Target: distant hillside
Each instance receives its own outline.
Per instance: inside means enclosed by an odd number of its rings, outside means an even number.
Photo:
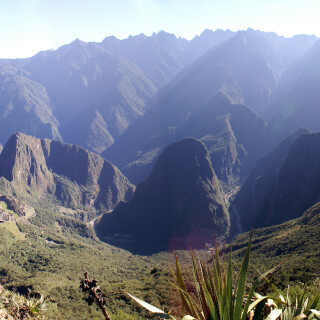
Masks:
[[[53,107],[45,87],[29,78],[29,74],[22,70],[16,68],[0,65],[0,141],[4,144],[9,138],[13,132],[20,131],[43,138],[47,137],[53,139],[62,140],[59,130],[59,122],[54,115]]]
[[[271,96],[271,92],[275,89],[279,75],[277,70],[279,62],[276,58],[273,48],[262,33],[249,30],[244,32],[239,32],[233,37],[210,50],[194,63],[186,68],[155,97],[150,108],[144,116],[132,125],[103,156],[115,163],[134,183],[138,183],[147,177],[157,156],[168,144],[188,136],[194,136],[199,139],[205,136],[196,136],[197,127],[190,125],[190,129],[185,136],[181,135],[181,127],[185,125],[193,115],[219,91],[225,94],[235,104],[247,104],[251,109],[260,111],[269,100]],[[258,155],[265,144],[261,138],[261,132],[256,132],[252,137],[261,143],[254,143],[258,148],[254,152]],[[208,130],[207,135],[216,130],[214,124],[209,128],[208,119],[204,119],[205,123],[196,123],[200,128],[203,124]],[[256,124],[251,123],[252,129],[261,126],[257,131],[263,131],[265,124],[256,117]],[[225,178],[226,185],[230,185],[229,178]],[[252,120],[255,116],[250,116],[248,111],[247,116]],[[244,125],[233,121],[235,126]],[[215,171],[226,170],[231,170],[224,168]],[[223,140],[222,144],[230,144]],[[243,172],[244,177],[248,172]],[[223,162],[222,158],[217,161]],[[237,173],[237,178],[241,175]],[[247,123],[246,128],[250,127]],[[239,148],[237,152],[241,152]]]
[[[253,234],[251,263],[261,272],[265,272],[286,259],[286,260],[278,270],[273,277],[277,284],[285,290],[287,285],[300,283],[302,289],[302,285],[311,285],[318,289],[320,259],[318,246],[319,242],[320,222],[320,203],[318,202],[303,213],[302,217],[277,225],[271,227],[253,230]],[[247,233],[239,236],[233,240],[232,247],[235,256],[243,255],[244,250],[247,246],[249,234]]]
[[[318,179],[320,172],[320,166],[318,152],[320,144],[320,133],[306,133],[306,130],[299,130],[294,134],[282,141],[280,145],[265,156],[259,159],[250,174],[231,206],[233,212],[238,218],[243,229],[247,230],[252,227],[254,228],[273,225],[279,223],[301,216],[304,211],[318,201],[320,187]]]
[[[118,202],[124,200],[129,200],[133,193],[134,187],[121,173],[114,165],[99,156],[80,147],[46,139],[42,140],[16,132],[7,142],[0,156],[0,190],[6,194],[12,194],[34,204],[40,203],[45,204],[56,203],[72,209],[103,210],[109,210],[115,207]]]
[[[138,185],[133,197],[128,203],[120,203],[112,213],[104,215],[101,220],[96,226],[97,233],[102,240],[128,248],[136,252],[144,252],[162,250],[168,247],[176,248],[181,247],[188,247],[189,242],[195,247],[203,247],[206,242],[211,241],[214,234],[222,236],[228,235],[230,225],[228,212],[224,200],[224,194],[217,178],[212,168],[209,155],[204,145],[200,142],[192,138],[188,138],[170,145],[161,154],[148,178]]]
[[[320,71],[319,59],[320,51],[320,43],[318,40],[311,49],[288,69],[282,77],[279,86],[271,104],[268,113],[266,113],[266,118],[269,122],[269,126],[268,130],[274,141],[278,141],[299,128],[304,127],[312,131],[320,131],[319,118],[319,103],[320,97],[319,93]]]
[[[189,63],[193,62],[208,49],[213,47],[232,36],[232,32],[219,31],[217,36],[212,31],[198,37],[195,43],[164,32],[155,33],[151,36],[140,35],[121,40],[111,37],[105,39],[101,43],[85,42],[78,40],[54,50],[40,52],[31,58],[11,60],[0,60],[5,83],[0,84],[0,89],[5,90],[0,95],[0,117],[5,125],[0,140],[3,144],[13,132],[10,127],[28,134],[32,134],[42,138],[59,138],[66,142],[80,145],[95,152],[100,153],[109,148],[128,126],[145,112],[149,99],[156,93],[158,89],[166,84]],[[5,78],[12,77],[12,71],[7,74],[10,68],[20,75],[11,80],[14,86],[21,88],[18,96]],[[26,116],[22,116],[18,110],[23,108]],[[9,110],[11,114],[7,116]]]
[[[265,122],[254,112],[246,106],[232,102],[226,95],[238,91],[232,87],[235,83],[233,78],[223,67],[212,71],[216,82],[211,81],[211,86],[205,86],[200,80],[206,78],[199,73],[199,78],[192,75],[175,88],[167,95],[143,117],[132,126],[104,156],[117,164],[128,178],[136,184],[146,178],[161,151],[169,144],[189,136],[199,139],[205,144],[209,151],[213,167],[219,178],[228,188],[239,182],[239,180],[246,176],[252,163],[258,155],[262,154],[265,146],[264,139]],[[197,83],[199,89],[196,96],[191,90],[184,91],[186,87],[191,87]]]

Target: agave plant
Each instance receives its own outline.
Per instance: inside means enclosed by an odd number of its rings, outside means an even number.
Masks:
[[[291,302],[288,288],[286,300],[276,287],[272,285],[275,294],[271,296],[262,296],[255,292],[256,288],[260,281],[264,279],[268,281],[266,277],[277,269],[279,265],[263,274],[260,275],[251,285],[248,293],[245,297],[246,279],[250,256],[251,248],[251,235],[249,242],[236,282],[233,280],[232,259],[232,254],[230,249],[227,269],[223,270],[218,251],[217,244],[215,246],[215,255],[212,260],[212,264],[207,266],[203,261],[199,260],[198,265],[192,251],[191,252],[193,268],[193,272],[197,294],[195,299],[187,290],[180,266],[179,262],[176,255],[176,271],[173,275],[176,283],[174,285],[179,292],[186,315],[181,320],[245,320],[248,318],[252,320],[258,320],[262,319],[271,320],[281,319],[282,320],[294,320],[319,318],[320,312],[315,310],[320,298],[319,294],[309,306],[308,300],[305,296],[305,291],[301,298],[297,298],[295,305]],[[145,308],[162,319],[175,319],[174,317],[166,313],[129,294],[129,296]]]
[[[44,320],[45,318],[46,308],[44,299],[42,297],[39,299],[29,298],[29,299],[23,296],[6,290],[0,286],[0,319],[25,319]]]
[[[268,307],[268,313],[267,319],[278,319],[285,320],[316,319],[320,319],[320,312],[315,309],[320,299],[320,294],[317,295],[311,303],[309,299],[306,295],[306,289],[305,287],[301,296],[297,295],[294,300],[294,302],[291,300],[289,286],[287,289],[286,298],[282,295],[280,291],[272,284],[271,285],[275,293],[275,297],[263,297],[256,293],[255,295],[257,300],[255,301],[262,301],[262,298],[268,302],[265,305],[261,304],[262,305],[257,304],[257,307],[255,311],[255,319],[263,319],[263,315],[266,314],[265,308]]]

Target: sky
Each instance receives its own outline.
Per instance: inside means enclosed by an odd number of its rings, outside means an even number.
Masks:
[[[250,28],[263,31],[273,31],[288,37],[303,33],[320,35],[320,0],[0,0],[0,58],[18,58],[31,56],[42,50],[55,49],[76,39],[87,41],[102,41],[105,37],[113,35],[121,39],[141,33],[148,35],[162,30],[190,39],[199,34],[206,29],[214,30],[219,29],[244,30]]]

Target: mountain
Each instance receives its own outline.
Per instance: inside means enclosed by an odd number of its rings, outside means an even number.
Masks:
[[[99,154],[108,149],[121,134],[139,117],[145,113],[150,98],[188,64],[192,62],[210,48],[216,45],[231,35],[230,32],[218,31],[219,35],[215,36],[215,32],[211,32],[210,36],[200,35],[195,43],[165,32],[155,33],[151,36],[140,35],[121,40],[111,37],[105,38],[101,43],[76,40],[55,50],[40,52],[31,58],[0,61],[5,78],[13,76],[5,74],[9,67],[24,75],[23,79],[14,79],[17,87],[27,87],[29,91],[18,101],[13,91],[7,88],[5,84],[1,86],[5,92],[0,95],[0,109],[4,115],[10,108],[12,116],[6,119],[3,136],[0,141],[4,144],[13,132],[10,127],[16,127],[17,131],[35,135],[42,138],[61,139],[66,142],[80,145]],[[17,107],[11,107],[11,103],[23,106],[24,100],[29,100],[24,105],[33,102],[35,113],[30,121],[30,111],[27,117],[21,117],[21,113],[17,111]],[[194,51],[196,45],[198,49]]]
[[[166,84],[185,67],[199,58],[207,51],[232,37],[235,33],[229,30],[224,31],[220,30],[213,31],[209,30],[205,30],[198,36],[189,41],[183,38],[178,38],[173,34],[162,31],[153,34],[149,37],[142,34],[121,40],[111,37],[105,38],[102,43],[103,47],[114,54],[124,57],[139,67],[152,81],[158,89]]]
[[[121,133],[137,118],[143,114],[147,99],[156,93],[156,89],[148,77],[135,65],[124,58],[108,53],[97,45],[92,43],[87,43],[77,40],[72,43],[64,46],[55,51],[42,52],[26,61],[21,68],[29,72],[29,77],[41,84],[46,88],[54,107],[55,116],[60,120],[60,130],[64,141],[81,145],[99,153],[108,148]]]
[[[302,287],[301,282],[305,285],[317,287],[317,279],[319,276],[319,269],[320,259],[318,245],[318,240],[320,229],[320,203],[318,202],[303,213],[301,217],[270,227],[253,230],[253,235],[250,262],[261,272],[265,272],[281,263],[281,267],[272,276],[272,282],[284,289],[290,284],[291,289],[299,282],[299,288]],[[249,233],[245,233],[234,239],[232,243],[232,249],[235,257],[243,256],[248,243]]]
[[[42,85],[30,79],[27,72],[8,66],[0,66],[0,142],[6,142],[14,131],[22,131],[28,134],[32,134],[42,138],[47,137],[54,139],[61,140],[61,136],[59,132],[59,122],[53,114],[53,107],[46,90]]]
[[[233,37],[212,49],[183,71],[154,97],[153,102],[146,114],[129,128],[118,140],[113,146],[102,155],[117,165],[133,183],[138,183],[147,177],[157,156],[167,145],[177,140],[175,136],[180,127],[204,104],[220,90],[235,104],[247,104],[254,110],[259,110],[268,100],[277,83],[276,66],[276,59],[273,53],[273,49],[263,37],[253,31],[238,33]],[[184,136],[179,136],[179,139],[189,136],[195,136],[193,131]],[[265,126],[262,120],[260,122],[261,128]]]
[[[221,64],[234,76],[243,95],[244,103],[249,106],[254,110],[259,112],[269,100],[271,95],[277,84],[279,75],[278,64],[278,60],[276,54],[270,45],[260,33],[251,30],[240,31],[233,37],[224,43],[216,49],[213,49],[206,54],[201,63],[203,67],[212,68],[213,65]]]
[[[318,62],[320,53],[320,43],[318,40],[311,49],[302,57],[291,66],[283,75],[280,81],[277,91],[269,108],[269,112],[266,116],[269,126],[268,130],[276,143],[277,142],[300,127],[304,127],[312,131],[320,131],[319,121],[317,121],[319,112],[318,104],[319,98],[319,94],[318,85],[320,81],[320,67]]]
[[[104,156],[117,164],[128,178],[135,183],[139,183],[147,176],[160,152],[169,144],[189,136],[199,139],[205,144],[209,151],[213,167],[219,178],[226,186],[230,187],[239,182],[249,171],[251,165],[258,155],[263,154],[264,144],[264,132],[266,124],[256,113],[246,106],[235,102],[242,99],[236,97],[239,93],[234,79],[224,67],[219,67],[208,74],[208,78],[212,74],[212,81],[207,81],[206,75],[190,76],[165,96],[151,110],[128,129],[118,141]],[[198,90],[194,91],[187,89],[197,85]],[[226,95],[233,96],[234,105]],[[205,83],[211,84],[206,88]]]
[[[148,178],[139,184],[131,200],[126,203],[120,203],[111,214],[106,214],[96,226],[97,233],[102,240],[123,246],[134,251],[155,251],[171,247],[187,247],[189,242],[194,246],[204,246],[205,241],[210,241],[215,234],[221,236],[228,235],[229,227],[229,215],[224,200],[224,195],[219,182],[212,168],[210,158],[204,144],[193,138],[187,138],[170,145],[161,154]]]
[[[306,133],[308,130],[302,129],[282,141],[279,146],[257,161],[245,183],[231,205],[231,213],[238,218],[243,230],[273,225],[279,223],[301,216],[303,212],[318,201],[319,195],[319,183],[317,179],[320,169],[320,165],[318,159],[318,153],[320,142],[320,133]]]
[[[122,174],[116,167],[99,156],[80,147],[46,139],[42,140],[16,132],[7,142],[0,156],[0,188],[4,194],[11,194],[23,200],[33,203],[60,205],[73,209],[100,210],[109,210],[114,208],[119,201],[129,200],[133,193],[134,187]]]
[[[236,91],[226,89],[234,99],[243,98],[243,102],[259,113],[263,112],[264,106],[268,104],[281,72],[303,53],[314,41],[316,37],[302,36],[287,39],[273,34],[249,30],[237,33],[227,30],[205,31],[190,41],[162,31],[148,36],[142,34],[121,40],[111,37],[105,38],[101,43],[76,40],[55,50],[40,52],[31,58],[9,60],[3,58],[0,62],[4,82],[1,86],[0,99],[0,111],[6,118],[0,138],[0,143],[4,144],[13,132],[11,128],[29,134],[33,134],[41,138],[57,139],[70,143],[80,145],[96,153],[101,154],[111,147],[128,127],[157,103],[150,101],[160,89],[162,97],[178,84],[182,78],[197,67],[204,75],[209,68],[213,72],[222,66],[234,79]],[[9,88],[7,77],[18,88],[19,94]],[[25,108],[26,116],[22,116],[18,110]],[[211,82],[212,76],[204,77]],[[5,116],[10,109],[10,117]]]

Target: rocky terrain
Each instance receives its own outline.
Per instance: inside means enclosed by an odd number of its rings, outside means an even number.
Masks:
[[[0,156],[0,172],[1,188],[5,193],[14,195],[32,203],[56,203],[73,209],[78,208],[84,208],[96,210],[109,210],[115,207],[118,202],[130,199],[135,188],[121,173],[114,165],[99,156],[80,147],[46,139],[43,140],[17,132],[7,142]]]

